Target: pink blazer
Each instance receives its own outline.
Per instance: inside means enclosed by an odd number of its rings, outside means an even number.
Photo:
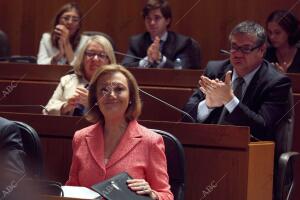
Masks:
[[[144,179],[149,183],[151,187],[158,195],[160,200],[173,200],[173,196],[170,190],[169,179],[167,172],[167,168],[164,143],[161,136],[138,124],[137,121],[131,121],[119,144],[116,148],[107,164],[104,164],[104,146],[103,129],[99,123],[87,127],[76,132],[73,139],[73,154],[71,167],[68,180],[65,185],[84,186],[89,187],[99,182],[107,179],[117,174],[125,171],[134,178],[139,179]]]

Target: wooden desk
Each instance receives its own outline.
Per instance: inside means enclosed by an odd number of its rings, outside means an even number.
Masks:
[[[300,73],[290,73],[286,74],[288,75],[292,82],[293,93],[300,93]]]
[[[152,69],[128,68],[133,74],[137,80],[140,86],[149,86],[168,87],[187,88],[194,89],[197,87],[199,78],[203,73],[203,70],[184,70],[162,69]],[[30,81],[59,82],[60,77],[66,74],[72,68],[69,66],[45,65],[28,64],[14,63],[0,63],[0,80],[21,80],[19,79]],[[293,93],[300,93],[300,74],[296,73],[291,73],[286,74],[291,78],[293,87]]]
[[[142,121],[139,122],[147,127],[165,130],[173,134],[180,140],[184,147],[186,159],[187,174],[185,199],[190,200],[209,199],[225,199],[236,200],[245,199],[266,200],[271,199],[272,192],[273,160],[274,144],[271,142],[249,143],[249,129],[246,127],[226,126],[222,126],[168,122]],[[67,117],[45,116],[33,114],[7,113],[1,113],[1,116],[9,119],[22,121],[31,125],[40,135],[43,146],[44,156],[45,160],[46,174],[49,178],[63,182],[67,179],[72,154],[71,143],[74,131],[84,127],[89,124],[77,117]]]
[[[300,94],[295,94],[293,95],[294,99],[294,121],[295,119],[294,126],[294,142],[293,149],[298,151],[299,153],[300,151],[300,119]]]
[[[31,113],[41,113],[42,107],[37,106],[27,107],[4,107],[4,105],[41,105],[45,106],[51,97],[58,83],[53,82],[29,81],[21,81],[17,82],[9,80],[0,80],[0,91],[3,91],[0,94],[0,111],[26,112]],[[177,121],[181,121],[181,113],[150,97],[141,93],[141,97],[143,105],[143,111],[140,119],[154,120]],[[151,94],[179,108],[183,108],[186,103],[188,99],[192,94],[194,90],[187,88],[181,88],[159,87],[141,86],[141,90],[142,89]]]
[[[17,80],[34,81],[55,82],[59,82],[61,76],[67,75],[65,74],[72,69],[72,67],[67,65],[43,65],[18,63],[0,63],[0,80]]]
[[[162,69],[150,69],[130,68],[126,68],[130,70],[138,81],[139,85],[148,86],[178,87],[189,88],[194,88],[197,86],[198,80],[203,71],[201,70],[184,70]],[[24,81],[36,81],[55,82],[59,82],[60,78],[66,74],[71,69],[71,66],[63,65],[65,66],[57,65],[40,65],[32,64],[10,63],[0,63],[0,80],[18,80],[22,79]]]

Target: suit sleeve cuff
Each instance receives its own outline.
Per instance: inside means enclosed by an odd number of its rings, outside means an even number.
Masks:
[[[230,113],[236,108],[239,103],[239,99],[238,98],[234,96],[234,98],[226,104],[225,105],[225,106],[229,113]]]
[[[162,58],[160,62],[158,63],[157,67],[159,68],[163,67],[167,60],[168,59],[164,56],[162,56]]]
[[[139,67],[144,68],[148,68],[150,65],[150,61],[149,61],[147,56],[145,57],[139,61]]]
[[[207,101],[203,100],[198,104],[197,116],[197,120],[200,122],[203,122],[206,118],[207,120],[207,118],[211,112],[212,112],[213,108],[208,108],[206,104],[206,102]]]

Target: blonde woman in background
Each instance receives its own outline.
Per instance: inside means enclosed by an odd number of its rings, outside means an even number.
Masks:
[[[74,65],[74,69],[75,73],[66,75],[61,78],[60,82],[55,91],[53,95],[46,106],[47,112],[45,109],[43,114],[64,115],[71,115],[80,116],[84,114],[84,109],[87,105],[88,87],[89,82],[94,73],[96,69],[104,65],[116,63],[116,60],[111,43],[104,37],[99,35],[95,36],[92,36],[87,42],[80,50],[78,57]]]

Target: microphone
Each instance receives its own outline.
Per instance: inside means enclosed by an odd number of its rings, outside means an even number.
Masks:
[[[172,105],[161,99],[157,97],[152,95],[153,94],[148,93],[145,91],[139,88],[139,91],[148,96],[160,102],[161,103],[162,103],[170,108],[179,112],[185,116],[186,116],[194,123],[197,121],[190,115],[186,112]]]
[[[135,59],[134,61],[126,63],[124,63],[124,66],[132,66],[133,64],[137,66],[133,66],[135,67],[146,68],[151,67],[151,62],[150,64],[149,60],[145,60],[145,64],[140,66],[139,60],[140,61],[144,59],[145,58],[135,56],[133,55],[123,53],[118,51],[114,51],[115,54],[125,56],[123,57],[127,57]]]
[[[25,108],[26,107],[30,108],[30,107],[34,108],[39,107],[37,108],[41,108],[44,109],[48,114],[48,111],[45,106],[41,105],[13,105],[15,104],[10,105],[6,105],[0,104],[0,109],[2,107],[6,108],[6,107],[10,108],[9,107]]]
[[[142,60],[143,58],[135,56],[128,54],[123,53],[118,51],[114,51],[115,54],[120,55],[127,57],[134,58],[135,59]]]
[[[232,52],[222,49],[219,51],[221,54],[228,55],[232,54],[230,53]]]

